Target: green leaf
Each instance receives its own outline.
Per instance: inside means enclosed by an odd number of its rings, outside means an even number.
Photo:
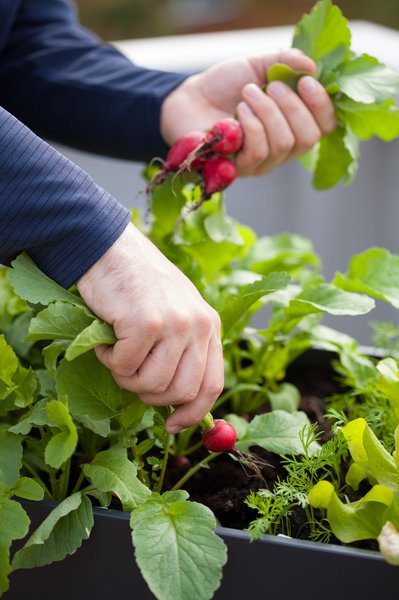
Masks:
[[[306,54],[322,65],[324,72],[332,69],[341,63],[349,54],[351,35],[347,20],[343,16],[339,8],[333,5],[330,0],[320,0],[314,7],[309,15],[304,15],[301,20],[296,26],[292,46],[300,49]]]
[[[185,600],[190,599],[209,600],[220,584],[222,566],[226,561],[226,549],[223,541],[212,531],[217,522],[210,510],[203,505],[186,500],[187,494],[181,491],[180,493],[166,493],[161,497],[152,497],[132,513],[131,524],[133,531],[132,536],[137,563],[150,589],[159,600]]]
[[[30,521],[25,511],[22,507],[20,503],[9,499],[0,497],[0,521],[1,525],[0,530],[0,595],[4,592],[8,590],[9,586],[8,576],[11,572],[11,566],[9,560],[9,554],[11,543],[15,540],[22,539],[28,533]]]
[[[65,354],[65,358],[70,361],[101,344],[115,344],[116,338],[112,326],[96,319],[91,324],[78,334],[74,341],[68,346]]]
[[[374,135],[387,142],[392,140],[399,136],[399,111],[393,100],[386,100],[380,103],[376,103],[366,104],[354,101],[349,98],[343,97],[335,101],[335,106],[338,112],[338,116],[348,124],[354,134],[363,140],[368,140]]]
[[[395,308],[399,308],[399,256],[391,253],[386,249],[374,247],[352,257],[349,263],[348,272],[344,275],[336,273],[334,281],[334,285],[348,291],[364,293],[392,304]]]
[[[27,340],[31,341],[40,340],[72,340],[93,321],[93,316],[88,315],[85,308],[68,303],[58,301],[52,303],[45,309],[38,313],[31,321]]]
[[[27,477],[21,477],[16,480],[12,489],[12,494],[20,498],[37,501],[42,500],[44,496],[44,490],[36,481],[31,478]]]
[[[78,436],[76,427],[69,413],[67,406],[62,402],[58,400],[53,400],[47,403],[46,408],[47,415],[51,420],[61,431],[52,437],[48,443],[45,450],[45,460],[47,464],[57,469],[61,467],[73,454],[77,446]]]
[[[43,348],[42,352],[44,360],[44,364],[47,370],[54,374],[56,370],[59,357],[64,353],[70,342],[65,340],[56,340],[44,348]]]
[[[295,91],[297,90],[297,86],[298,80],[302,77],[306,75],[312,75],[312,73],[304,71],[296,71],[287,65],[280,63],[275,63],[267,69],[267,82],[278,80],[283,82],[290,87]]]
[[[317,309],[323,312],[334,315],[358,315],[367,313],[374,308],[375,303],[371,298],[358,294],[346,292],[330,284],[325,283],[305,288],[296,298],[291,304],[301,303],[308,304]]]
[[[29,410],[23,414],[17,423],[9,428],[10,432],[17,434],[27,435],[31,431],[32,427],[36,427],[51,426],[52,422],[48,416],[46,410],[47,398],[34,404]]]
[[[313,178],[313,186],[318,190],[325,190],[330,188],[337,184],[346,178],[349,170],[354,161],[354,157],[345,143],[346,131],[344,127],[338,126],[331,134],[323,136],[319,143],[319,151]]]
[[[298,410],[300,402],[301,397],[299,391],[296,386],[289,383],[282,383],[276,391],[269,391],[268,394],[269,399],[272,410],[282,410],[287,412],[292,413]]]
[[[204,228],[211,240],[217,243],[228,242],[240,246],[244,243],[242,238],[238,230],[236,221],[226,215],[221,210],[208,216],[204,220]]]
[[[84,473],[87,478],[99,491],[104,492],[110,491],[117,495],[121,502],[124,510],[130,512],[146,500],[150,494],[150,490],[137,478],[137,466],[128,459],[124,449],[114,448],[98,453],[90,464],[85,464],[83,468]]]
[[[11,487],[18,478],[22,465],[22,441],[20,437],[3,429],[0,429],[0,482],[4,483]]]
[[[237,296],[228,299],[221,313],[222,324],[225,337],[228,333],[240,319],[244,317],[249,308],[258,300],[262,297],[277,290],[284,289],[287,285],[290,278],[287,273],[282,272],[278,273],[273,273],[247,286],[242,287]]]
[[[42,566],[63,560],[66,556],[74,553],[89,536],[94,522],[91,501],[79,492],[67,498],[54,508],[48,516],[35,531],[22,548],[16,552],[12,562],[12,569],[31,568]]]
[[[39,303],[45,305],[55,301],[68,302],[80,306],[85,306],[83,300],[74,294],[66,290],[44,274],[27,254],[23,253],[16,258],[12,263],[13,268],[9,274],[9,280],[15,291],[20,297],[34,304]]]
[[[382,360],[377,364],[377,368],[379,375],[377,379],[376,388],[384,394],[389,400],[395,413],[398,423],[399,421],[399,370],[396,361],[392,358],[387,358]]]
[[[252,271],[266,275],[274,271],[285,271],[289,273],[302,269],[307,265],[318,267],[320,264],[319,258],[315,253],[311,241],[302,236],[284,233],[272,237],[264,236],[256,240],[249,252],[247,257],[244,262],[245,266]]]
[[[4,335],[0,333],[0,354],[1,358],[0,365],[0,399],[7,395],[7,390],[11,391],[10,388],[14,388],[13,377],[19,365],[18,359],[12,348],[7,342]]]
[[[352,58],[340,66],[336,73],[336,83],[341,92],[353,100],[359,102],[369,104],[386,100],[399,93],[399,73],[393,71],[379,62],[376,58],[363,54],[363,55]]]
[[[69,409],[72,415],[89,417],[96,422],[115,416],[121,407],[122,399],[122,392],[120,388],[115,382],[109,370],[100,363],[96,357],[93,350],[70,362],[63,358],[56,372],[56,387],[59,395],[68,397]]]
[[[366,539],[377,539],[383,525],[386,520],[387,509],[392,505],[394,498],[393,492],[387,487],[379,485],[374,486],[365,496],[358,501],[345,504],[339,499],[332,484],[326,481],[319,481],[309,493],[308,497],[311,505],[317,508],[326,508],[330,526],[335,536],[344,543],[349,543]]]
[[[371,483],[377,483],[386,486],[395,491],[399,491],[399,475],[394,458],[387,452],[381,443],[363,418],[358,418],[350,422],[341,429],[347,443],[352,458],[357,467],[357,471],[355,475],[355,484],[361,481],[359,469],[363,470],[364,474],[363,478],[367,477]],[[351,473],[351,479],[353,484],[353,473]]]
[[[249,424],[246,434],[236,445],[238,450],[244,452],[254,446],[259,446],[266,450],[280,455],[299,454],[303,453],[303,446],[299,435],[303,428],[311,425],[306,413],[299,411],[291,413],[281,410],[274,410],[274,411],[256,416]],[[310,446],[310,452],[316,452],[319,450],[319,445],[313,442]]]
[[[249,423],[245,418],[239,416],[234,413],[225,415],[224,419],[231,424],[234,428],[236,432],[238,440],[242,439],[245,435],[248,429]]]

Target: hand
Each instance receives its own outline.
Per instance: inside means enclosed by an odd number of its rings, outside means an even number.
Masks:
[[[299,50],[293,49],[273,55],[232,59],[214,66],[199,74],[189,77],[165,99],[161,113],[161,131],[167,143],[171,144],[187,132],[197,129],[209,129],[216,120],[237,114],[244,133],[244,144],[237,158],[237,165],[240,175],[262,175],[305,152],[317,143],[322,135],[332,132],[336,126],[334,109],[327,93],[318,81],[309,75],[301,78],[298,83],[298,94],[280,81],[268,83],[266,94],[258,87],[266,84],[266,74],[268,67],[277,62],[285,63],[294,69],[315,73],[316,64]]]
[[[157,406],[173,405],[177,408],[167,421],[167,428],[170,434],[199,422],[211,408],[223,388],[224,367],[220,337],[220,320],[218,315],[203,299],[192,283],[146,238],[130,223],[121,236],[101,258],[78,280],[77,287],[83,298],[96,315],[113,326],[117,340],[114,346],[98,346],[96,350],[97,358],[110,369],[116,382],[124,389],[136,392],[145,404]]]

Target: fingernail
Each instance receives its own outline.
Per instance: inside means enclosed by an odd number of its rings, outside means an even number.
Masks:
[[[305,92],[309,93],[313,93],[316,89],[316,82],[314,78],[309,76],[306,76],[301,79],[301,86]]]
[[[277,81],[273,81],[268,85],[267,90],[268,94],[272,97],[276,99],[283,98],[281,97],[285,96],[289,89],[284,83]]]
[[[183,429],[181,426],[177,425],[173,425],[169,426],[167,424],[166,429],[168,433],[173,435],[178,433]]]
[[[250,117],[254,116],[254,114],[250,107],[244,102],[240,102],[237,107],[237,110],[240,116],[245,117]]]
[[[246,86],[244,92],[246,96],[253,100],[257,100],[262,97],[264,96],[264,92],[262,91],[260,87],[255,84],[251,83]]]

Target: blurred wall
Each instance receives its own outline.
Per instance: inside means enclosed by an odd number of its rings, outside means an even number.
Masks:
[[[79,9],[82,22],[106,40],[126,39],[199,32],[285,25],[296,23],[304,12],[308,12],[314,4],[314,0],[240,0],[76,0]],[[399,29],[399,0],[334,0],[349,19],[362,19]]]

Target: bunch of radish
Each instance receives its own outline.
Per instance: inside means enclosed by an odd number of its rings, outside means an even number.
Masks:
[[[198,207],[204,201],[209,199],[215,192],[222,191],[232,183],[237,176],[237,168],[234,161],[235,154],[240,150],[243,140],[242,130],[238,121],[231,117],[217,121],[208,132],[196,131],[189,133],[177,140],[171,148],[161,169],[150,182],[148,189],[152,190],[155,186],[163,182],[168,175],[189,172],[195,172],[199,174],[202,190],[201,197],[194,208]]]

